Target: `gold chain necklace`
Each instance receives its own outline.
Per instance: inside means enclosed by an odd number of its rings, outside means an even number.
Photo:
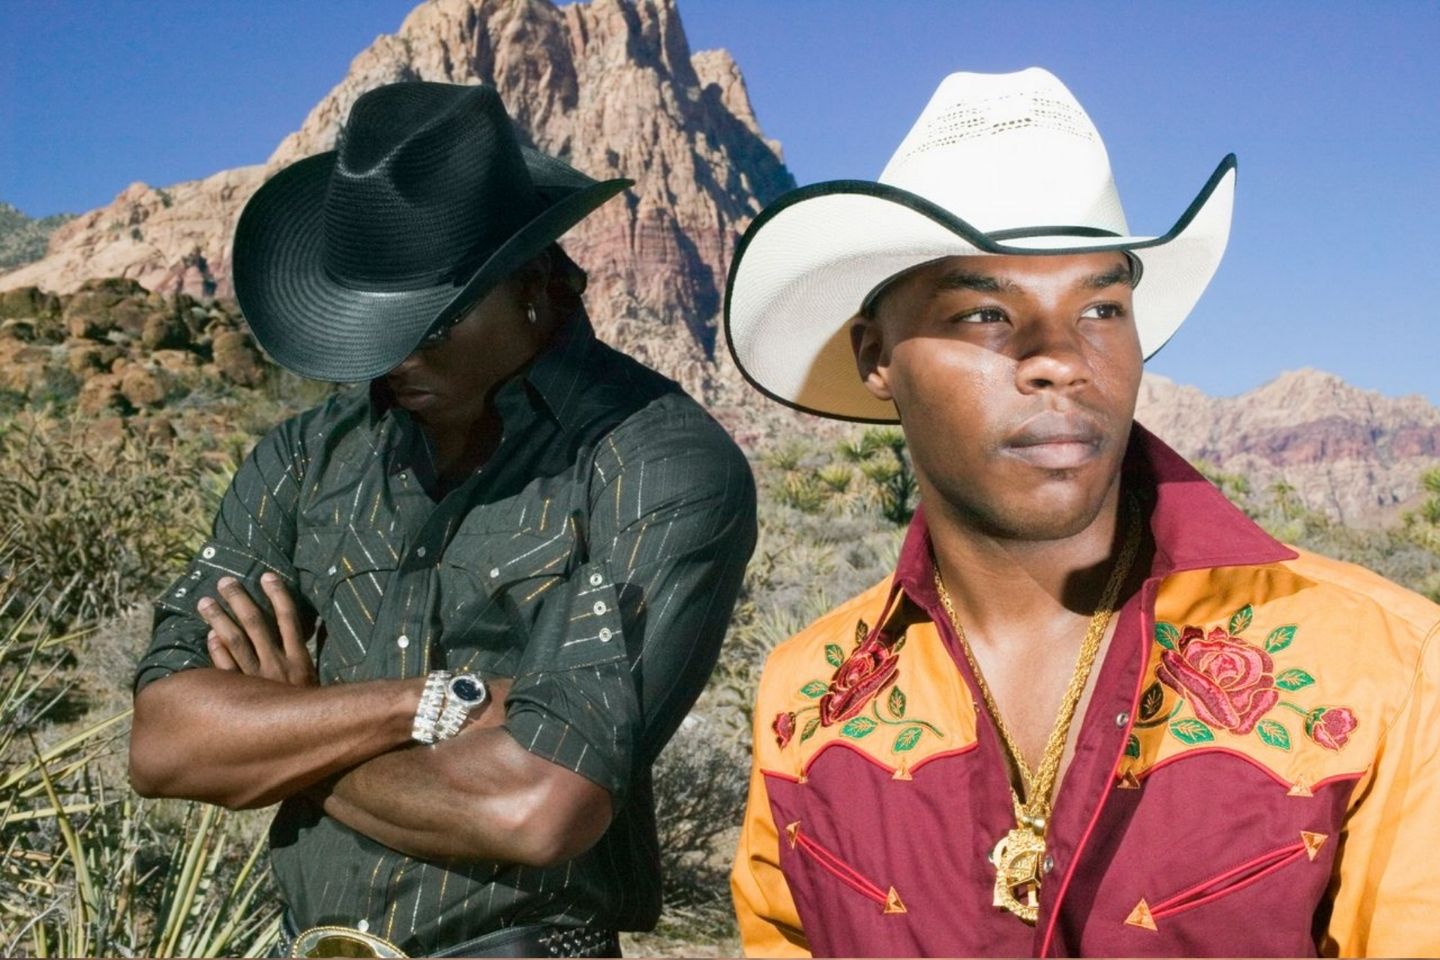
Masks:
[[[1075,710],[1082,695],[1121,588],[1127,577],[1137,552],[1140,538],[1140,510],[1133,500],[1128,500],[1126,539],[1086,633],[1073,672],[1036,772],[1032,773],[1016,741],[1000,713],[992,693],[978,666],[936,562],[934,573],[936,590],[977,682],[987,708],[1025,787],[1026,799],[1023,803],[1012,785],[1011,793],[1017,825],[997,842],[989,857],[996,870],[993,905],[1007,910],[1032,925],[1038,918],[1038,898],[1045,855],[1045,839],[1055,782]]]

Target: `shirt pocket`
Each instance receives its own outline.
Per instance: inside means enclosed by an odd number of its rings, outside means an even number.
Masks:
[[[319,664],[327,673],[331,668],[354,665],[364,659],[370,646],[385,590],[398,564],[399,556],[393,545],[378,532],[344,528],[323,528],[304,531],[297,539],[294,558],[301,591],[311,602],[325,628],[326,639],[319,652]]]
[[[881,915],[906,914],[907,910],[898,891],[880,878],[860,870],[806,832],[799,820],[785,826],[783,841],[798,860],[798,866],[821,882],[809,884],[816,905],[822,907],[821,913],[833,911],[853,915],[857,910],[872,911]]]
[[[573,536],[563,528],[546,533],[513,529],[462,529],[451,538],[439,566],[439,609],[441,613],[441,641],[452,661],[467,651],[481,653],[494,671],[513,675],[515,664],[532,631],[535,610],[561,585],[571,566],[576,546]]]
[[[1152,902],[1141,900],[1129,914],[1126,924],[1153,930],[1164,930],[1166,921],[1197,908],[1211,904],[1246,890],[1297,862],[1313,861],[1316,853],[1327,838],[1324,834],[1304,832],[1293,842],[1278,846],[1242,860]]]

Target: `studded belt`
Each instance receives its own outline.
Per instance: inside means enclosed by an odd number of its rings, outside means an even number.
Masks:
[[[591,927],[565,927],[542,925],[503,928],[430,954],[438,957],[621,957],[618,934],[614,930]],[[279,956],[405,956],[395,945],[357,930],[341,927],[321,927],[295,933],[286,916],[286,941],[280,945]]]

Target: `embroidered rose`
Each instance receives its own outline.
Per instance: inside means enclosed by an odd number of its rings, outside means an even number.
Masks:
[[[1321,707],[1310,711],[1305,720],[1305,729],[1308,736],[1315,742],[1326,749],[1339,750],[1347,743],[1349,736],[1359,724],[1354,712],[1344,707]]]
[[[847,658],[835,672],[819,705],[821,723],[826,726],[846,720],[857,714],[871,698],[895,680],[898,667],[898,655],[878,632],[858,643]]]
[[[772,728],[776,735],[777,742],[780,747],[785,747],[794,735],[796,727],[796,714],[792,712],[782,712],[777,714],[772,724]]]
[[[1275,687],[1272,658],[1264,650],[1218,627],[1205,636],[1199,627],[1186,626],[1174,650],[1163,650],[1158,671],[1159,679],[1182,695],[1190,695],[1198,719],[1241,735],[1250,733],[1264,714],[1278,702],[1279,694]]]

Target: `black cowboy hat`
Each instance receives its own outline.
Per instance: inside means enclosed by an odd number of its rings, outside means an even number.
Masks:
[[[632,181],[625,179],[596,181],[555,158],[519,145],[513,124],[493,87],[404,81],[375,88],[356,100],[335,150],[305,158],[281,170],[253,195],[239,218],[233,250],[233,275],[237,299],[257,340],[279,364],[306,377],[334,381],[361,381],[382,375],[414,351],[428,333],[452,319]]]

